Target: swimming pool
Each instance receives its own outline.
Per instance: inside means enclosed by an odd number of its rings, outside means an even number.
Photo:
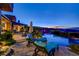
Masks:
[[[68,38],[67,38],[56,36],[52,34],[45,34],[42,36],[47,38],[47,42],[51,42],[56,43],[60,46],[69,46],[70,45],[69,40]]]

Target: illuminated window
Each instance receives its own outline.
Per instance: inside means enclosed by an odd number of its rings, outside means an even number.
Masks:
[[[2,23],[2,27],[5,27],[5,23]]]

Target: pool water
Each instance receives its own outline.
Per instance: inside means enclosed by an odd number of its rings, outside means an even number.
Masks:
[[[69,40],[68,38],[67,38],[56,36],[52,34],[45,34],[42,36],[47,38],[47,42],[52,42],[58,44],[60,46],[69,46],[70,45]]]

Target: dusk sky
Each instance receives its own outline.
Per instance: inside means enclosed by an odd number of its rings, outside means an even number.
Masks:
[[[37,3],[38,4],[30,3],[31,4],[25,3],[18,3],[16,4],[15,2],[14,7],[13,15],[15,15],[18,21],[19,19],[20,21],[20,22],[25,24],[29,24],[30,21],[32,21],[34,26],[65,26],[69,27],[67,26],[72,27],[78,27],[79,25],[79,4],[62,4],[60,3],[61,4],[56,3],[58,4],[53,3],[49,4],[51,3],[47,4],[49,3],[45,4],[47,3],[39,3],[41,4]]]

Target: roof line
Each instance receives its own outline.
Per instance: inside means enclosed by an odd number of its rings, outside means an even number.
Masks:
[[[9,18],[4,15],[0,15],[2,16],[9,20]]]

